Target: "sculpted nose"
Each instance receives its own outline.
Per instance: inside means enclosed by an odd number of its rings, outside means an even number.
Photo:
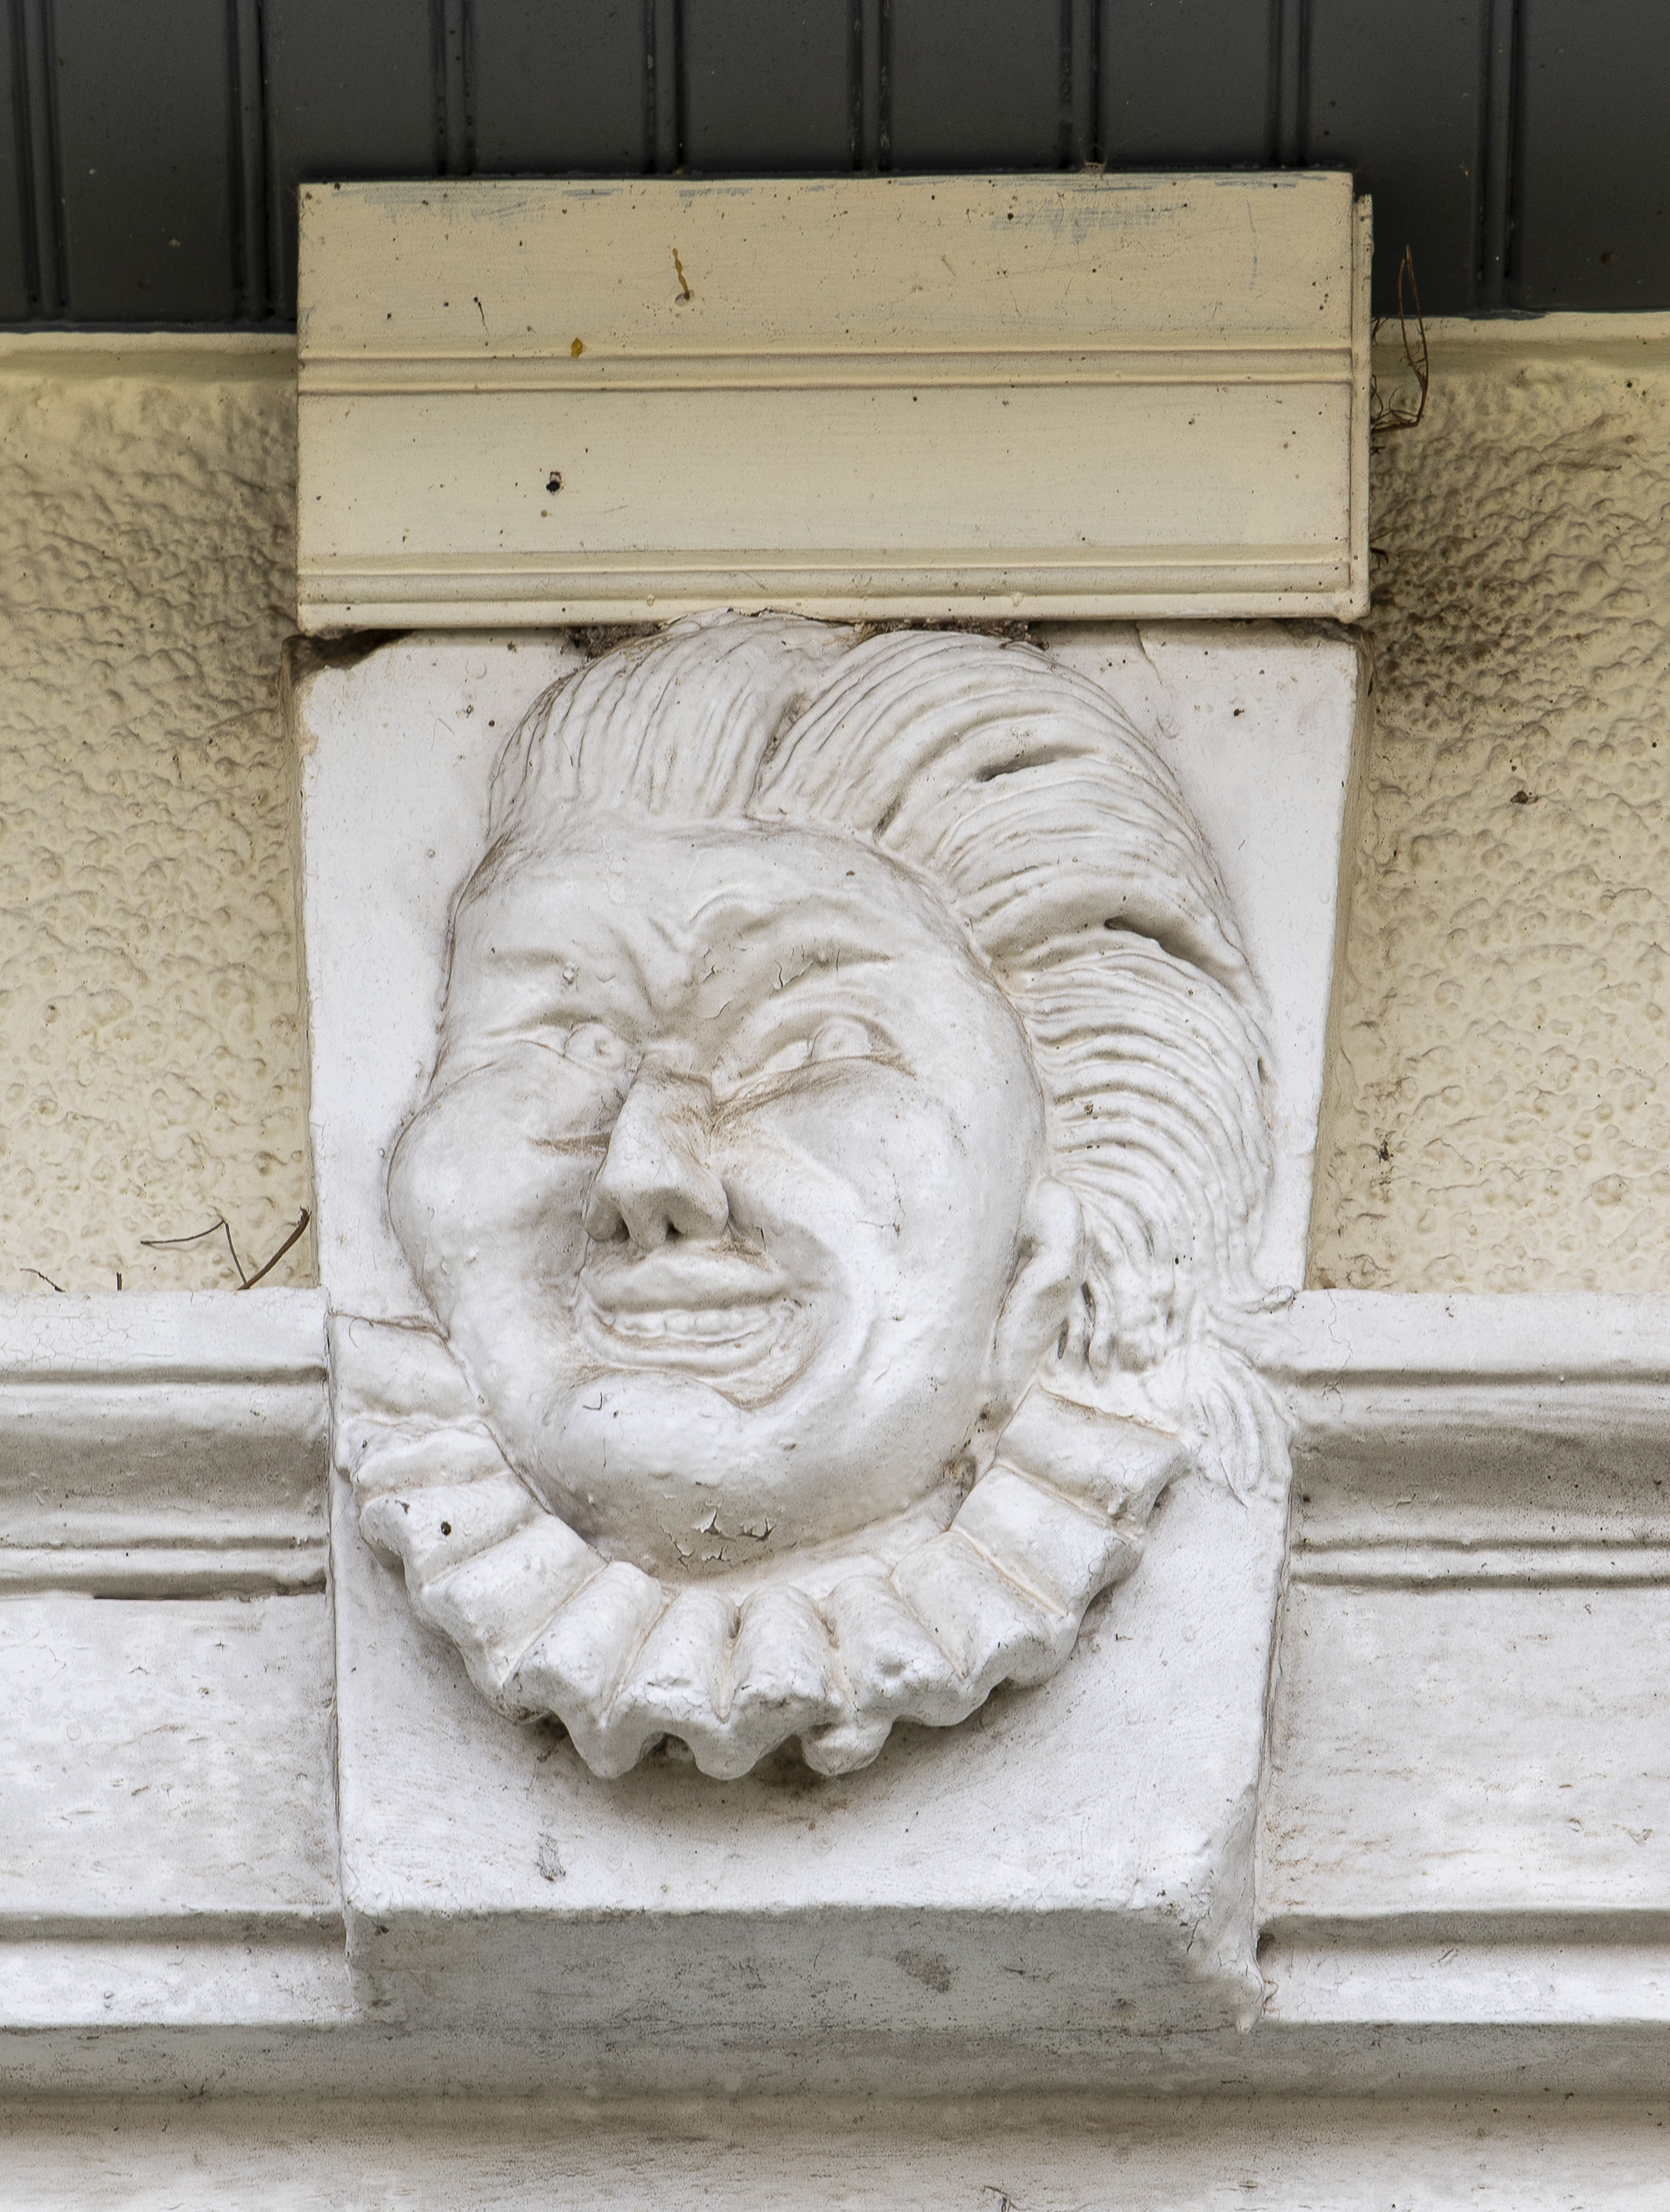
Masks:
[[[588,1234],[601,1242],[627,1235],[643,1249],[659,1249],[671,1237],[712,1239],[722,1235],[729,1219],[729,1206],[724,1187],[708,1163],[709,1087],[701,1079],[647,1063],[633,1084],[616,1120],[607,1153],[592,1186],[584,1221]]]

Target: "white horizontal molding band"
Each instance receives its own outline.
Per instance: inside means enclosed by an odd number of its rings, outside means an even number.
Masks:
[[[1458,1539],[1406,1539],[1390,1535],[1334,1542],[1302,1536],[1296,1543],[1290,1569],[1293,1579],[1315,1584],[1415,1589],[1442,1583],[1460,1586],[1533,1589],[1613,1586],[1657,1588],[1670,1585],[1670,1534],[1625,1545],[1552,1538],[1487,1546]]]
[[[128,2024],[182,2028],[201,2024],[314,2027],[353,2017],[353,1992],[341,1914],[327,1909],[311,1913],[289,1911],[252,1915],[212,1911],[135,1917],[0,1916],[0,2033],[78,2027],[101,2031]]]
[[[1621,1913],[1581,1918],[1552,1914],[1540,1928],[1509,1921],[1504,1927],[1457,1923],[1405,1929],[1397,1922],[1384,1929],[1350,1923],[1284,1926],[1266,1934],[1260,1957],[1270,1989],[1265,2019],[1272,2027],[1460,2024],[1508,2028],[1670,2023],[1670,1949],[1661,1917]]]
[[[697,583],[645,597],[622,586],[611,592],[519,597],[458,591],[442,601],[413,596],[303,599],[299,602],[303,631],[326,635],[356,630],[399,630],[434,628],[441,604],[447,628],[462,630],[549,629],[580,623],[629,624],[643,618],[671,620],[722,605],[740,612],[783,611],[844,622],[961,619],[1049,622],[1159,620],[1176,617],[1175,594],[1161,587],[1079,595],[1062,591],[1029,596],[1002,590],[876,592],[861,579],[842,578],[838,587],[767,588],[729,577],[722,588],[703,592]],[[1218,591],[1191,596],[1190,616],[1201,618],[1250,619],[1355,616],[1355,592],[1343,587],[1325,603],[1315,590]]]
[[[443,564],[428,556],[390,558],[375,567],[322,559],[303,577],[300,596],[305,627],[317,629],[437,626],[537,627],[580,620],[628,622],[646,614],[667,619],[720,603],[743,610],[777,608],[859,621],[884,608],[890,616],[918,619],[945,612],[1034,620],[1162,617],[1185,592],[1194,613],[1248,618],[1327,611],[1349,615],[1352,589],[1350,558],[1296,545],[1240,553],[1224,547],[1199,548],[1187,557],[1157,560],[1151,549],[1096,549],[1093,559],[1068,550],[1053,556],[1008,549],[973,556],[936,551],[890,563],[871,552],[811,560],[786,550],[700,549],[650,567],[641,556],[615,551],[538,564],[531,556],[477,555]]]
[[[187,1541],[171,1543],[139,1532],[127,1543],[113,1534],[98,1543],[21,1545],[11,1541],[0,1547],[0,1595],[70,1589],[94,1597],[119,1598],[275,1595],[323,1592],[327,1580],[327,1547],[322,1532],[312,1535],[276,1532],[268,1540],[240,1541],[207,1532]]]
[[[1316,574],[1345,572],[1347,560],[1306,544],[1247,550],[1217,544],[1164,559],[1152,547],[1101,547],[1048,551],[999,547],[971,551],[930,547],[895,558],[849,547],[813,556],[797,550],[698,547],[668,555],[652,570],[640,552],[611,549],[592,550],[568,563],[547,562],[544,577],[580,582],[630,575],[677,588],[730,571],[759,583],[778,578],[800,585],[842,576],[905,587],[965,576],[980,585],[1047,585],[1115,574],[1217,584],[1246,576],[1267,583],[1291,569],[1307,567]],[[525,564],[519,554],[473,553],[444,572],[431,555],[391,556],[373,565],[343,557],[321,562],[318,573],[322,581],[364,577],[382,584],[411,580],[484,581],[520,578]]]
[[[314,1291],[15,1297],[0,1303],[0,1595],[61,1590],[101,1597],[191,1597],[319,1593],[326,1582],[325,1301]]]
[[[577,392],[713,390],[865,390],[879,386],[1012,389],[1127,385],[1227,386],[1232,385],[1351,386],[1356,368],[1350,344],[1252,347],[1205,341],[1196,345],[1120,345],[1090,349],[920,349],[686,354],[636,351],[569,358],[417,355],[404,358],[325,354],[309,356],[297,383],[303,398],[416,393],[465,395],[507,391],[568,395]]]

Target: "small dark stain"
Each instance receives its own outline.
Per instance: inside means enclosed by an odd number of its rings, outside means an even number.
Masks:
[[[452,1523],[447,1521],[443,1521],[440,1524],[440,1532],[443,1536],[449,1536],[452,1533]]]
[[[563,480],[560,471],[553,470],[548,479],[546,488],[548,494],[556,494],[562,489]]]
[[[1537,803],[1538,796],[1522,787],[1513,794],[1511,804],[1522,806]]]
[[[952,1984],[953,1974],[949,1962],[942,1954],[907,1950],[898,1954],[897,1962],[907,1973],[923,1985],[939,1994],[948,1993]]]

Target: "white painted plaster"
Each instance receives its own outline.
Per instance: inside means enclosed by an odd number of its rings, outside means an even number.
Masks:
[[[195,2100],[185,2105],[108,2099],[18,2106],[0,2113],[1,2202],[32,2209],[123,2207],[123,2212],[222,2212],[222,2208],[422,2207],[434,2212],[543,2212],[553,2203],[675,2210],[712,2203],[734,2212],[896,2212],[902,2204],[926,2212],[1241,2212],[1248,2204],[1370,2212],[1411,2205],[1419,2212],[1656,2212],[1663,2199],[1665,2120],[1659,2101],[1568,2096],[1556,2078],[1476,2100],[1219,2095],[1169,2099],[1007,2096],[837,2104],[743,2097],[579,2106],[548,2101],[361,2099],[298,2109],[291,2100]]]
[[[1274,1181],[1257,1262],[1266,1282],[1297,1287],[1303,1282],[1335,965],[1349,927],[1349,897],[1360,826],[1360,774],[1374,726],[1368,678],[1353,636],[1323,625],[1175,623],[1095,631],[1067,625],[1042,633],[1055,656],[1104,683],[1171,766],[1207,838],[1272,1012],[1268,1037],[1276,1079],[1272,1110],[1276,1141]]]
[[[1670,1877],[1670,1786],[1655,1657],[1670,1626],[1670,1405],[1664,1382],[1670,1299],[1575,1295],[1549,1298],[1309,1292],[1267,1325],[1266,1358],[1296,1386],[1295,1501],[1261,1808],[1259,1887],[1262,1964],[1281,2018],[1521,2021],[1670,2020],[1670,1969],[1659,1917]]]
[[[388,1220],[385,1194],[389,1150],[430,1074],[442,1006],[445,951],[452,900],[480,854],[492,769],[504,743],[530,705],[554,679],[584,665],[584,653],[565,635],[407,640],[342,668],[297,661],[291,700],[305,816],[304,890],[313,919],[307,935],[315,1182],[321,1195],[320,1261],[339,1310],[397,1316],[422,1315],[424,1304]],[[324,926],[331,908],[341,926]]]
[[[347,1998],[331,1753],[335,1687],[331,1606],[326,1591],[325,1311],[319,1292],[258,1289],[248,1293],[110,1293],[0,1299],[0,1675],[7,1705],[0,1735],[0,2037],[39,2027],[329,2017]]]

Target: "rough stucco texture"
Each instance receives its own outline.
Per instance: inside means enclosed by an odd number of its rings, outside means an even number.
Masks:
[[[0,1291],[136,1288],[236,1285],[224,1235],[163,1252],[141,1240],[186,1235],[223,1215],[246,1269],[265,1259],[310,1200],[307,1176],[305,1044],[299,998],[291,829],[294,776],[275,697],[282,641],[294,626],[295,404],[292,365],[282,355],[194,373],[90,374],[48,360],[0,362]],[[309,1280],[312,1240],[305,1237],[268,1279]]]
[[[1375,729],[1331,1089],[1332,1133],[1320,1158],[1310,1258],[1314,1283],[1408,1290],[1664,1289],[1670,1216],[1670,377],[1664,345],[1612,341],[1604,353],[1460,344],[1449,359],[1439,337],[1425,422],[1387,440],[1373,466]]]

